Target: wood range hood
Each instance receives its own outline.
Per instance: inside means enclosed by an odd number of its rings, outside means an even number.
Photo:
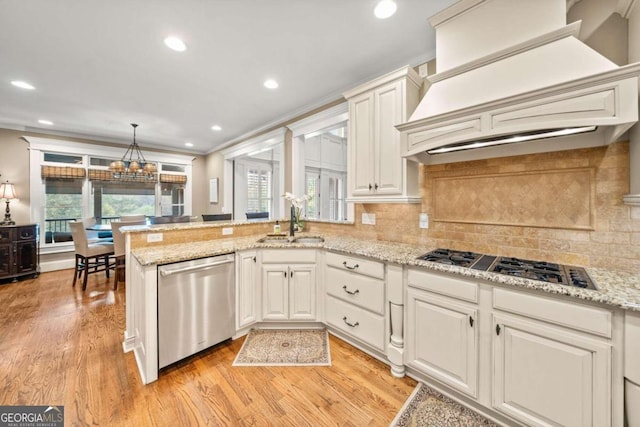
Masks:
[[[577,39],[581,21],[566,26],[566,0],[462,0],[432,17],[429,22],[436,30],[436,74],[429,76],[430,87],[407,123],[396,126],[400,132],[403,155],[426,164],[444,163],[605,145],[620,139],[626,131],[638,121],[638,81],[640,74],[640,62],[620,67]]]

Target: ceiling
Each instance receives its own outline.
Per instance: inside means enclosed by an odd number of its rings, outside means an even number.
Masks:
[[[343,91],[406,64],[417,65],[435,57],[434,33],[427,21],[428,17],[451,4],[454,0],[397,0],[398,12],[390,18],[381,21],[373,15],[375,0],[32,0],[26,1],[0,0],[0,127],[88,138],[129,144],[132,135],[131,122],[138,123],[137,141],[143,146],[197,153],[205,153],[340,98]],[[170,34],[183,38],[189,49],[180,53],[167,48],[162,41]],[[24,80],[35,86],[35,90],[18,89],[9,83],[14,80]],[[273,91],[262,84],[268,78],[276,79],[280,86]],[[40,125],[38,119],[51,120],[55,125]],[[211,131],[212,125],[219,125],[223,130]]]

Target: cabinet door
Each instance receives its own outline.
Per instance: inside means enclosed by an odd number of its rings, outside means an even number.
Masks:
[[[365,93],[351,99],[349,105],[349,114],[350,118],[349,127],[350,136],[349,141],[349,183],[351,190],[351,195],[356,196],[364,196],[373,194],[372,190],[374,183],[374,127],[373,122],[374,107],[373,94],[369,93]]]
[[[33,241],[16,242],[16,274],[36,272],[37,266],[37,243]]]
[[[259,287],[257,269],[257,260],[255,251],[239,253],[237,257],[237,274],[236,299],[237,303],[236,320],[236,326],[238,330],[257,322],[257,300],[259,293]]]
[[[13,261],[12,258],[12,244],[0,244],[0,278],[11,274]]]
[[[262,318],[265,320],[287,320],[289,311],[288,278],[289,274],[287,265],[277,265],[263,265],[262,270],[263,303]]]
[[[289,318],[293,320],[315,320],[316,315],[315,311],[316,303],[315,266],[291,266],[289,270],[290,279],[289,282],[289,309]]]
[[[402,171],[403,160],[401,156],[400,134],[395,125],[402,123],[403,81],[398,81],[377,89],[374,93],[374,103],[375,107],[374,118],[375,127],[374,136],[375,145],[374,170],[375,181],[374,183],[375,193],[389,195],[402,193]]]
[[[560,425],[565,426],[611,426],[611,348],[609,344],[557,328],[552,328],[531,320],[495,315],[493,329],[494,382],[493,387],[493,407],[527,425],[536,426]]]
[[[408,319],[406,343],[408,364],[424,373],[441,381],[473,397],[477,397],[478,355],[478,339],[477,310],[474,305],[450,300],[422,291],[409,288],[408,293]]]

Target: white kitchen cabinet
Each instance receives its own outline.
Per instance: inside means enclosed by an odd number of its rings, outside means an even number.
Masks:
[[[479,365],[478,350],[478,312],[477,305],[441,296],[435,293],[409,287],[407,294],[406,364],[474,398],[478,398],[478,369]],[[420,283],[420,276],[414,274],[409,284]],[[430,280],[438,280],[434,274],[425,277],[434,276]]]
[[[260,293],[259,274],[257,260],[257,252],[253,250],[236,253],[236,329],[240,330],[254,324],[258,319],[258,300]]]
[[[262,316],[263,320],[315,320],[316,316],[316,280],[315,265],[263,264],[262,269],[263,299]]]
[[[606,343],[527,319],[521,319],[505,315],[495,315],[493,348],[494,364],[493,405],[495,409],[528,425],[537,426],[559,425],[568,426],[611,426],[611,346]]]
[[[417,105],[421,80],[412,68],[407,66],[344,93],[349,103],[348,176],[350,200],[357,202],[420,202],[418,182],[418,166],[415,162],[409,161],[401,157],[400,134],[394,126],[406,122]]]
[[[461,280],[452,281],[449,277],[425,272],[411,270],[408,275],[409,284],[407,294],[406,361],[408,365],[474,398],[478,398],[478,305],[461,299],[466,298],[473,300],[477,292],[477,284]],[[441,289],[453,298],[432,291]]]
[[[498,411],[528,425],[537,426],[559,425],[570,426],[607,426],[618,423],[611,421],[619,419],[618,394],[622,382],[612,383],[613,372],[619,371],[620,367],[614,365],[612,340],[618,339],[613,332],[614,312],[603,308],[568,302],[555,298],[524,292],[493,288],[493,317],[492,326],[493,370],[492,406]]]
[[[384,263],[364,258],[350,256],[331,252],[326,252],[325,257],[326,267],[326,294],[325,299],[326,321],[329,325],[380,352],[385,352],[389,339],[387,326],[385,279],[385,267]]]
[[[625,419],[627,427],[640,427],[640,313],[629,311],[625,312],[625,367],[624,371],[625,381]]]

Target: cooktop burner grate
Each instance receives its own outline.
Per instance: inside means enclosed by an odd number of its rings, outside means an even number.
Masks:
[[[422,260],[492,272],[556,284],[598,290],[584,268],[575,266],[569,266],[541,261],[529,260],[510,257],[498,257],[470,252],[439,248],[417,258]]]

